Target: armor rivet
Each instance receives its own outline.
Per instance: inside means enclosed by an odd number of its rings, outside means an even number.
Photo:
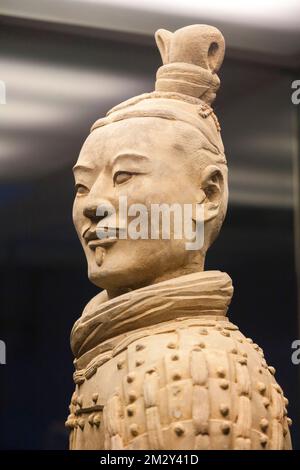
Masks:
[[[266,431],[268,427],[269,423],[267,419],[266,418],[262,418],[260,422],[260,429],[261,427],[262,431]]]
[[[260,442],[262,447],[265,447],[268,441],[268,437],[266,435],[262,435],[261,437],[260,435]]]
[[[75,392],[72,397],[71,402],[74,406],[75,405],[77,404],[77,395]]]
[[[269,366],[268,368],[269,372],[273,375],[275,375],[276,371],[274,367],[273,366]]]
[[[242,365],[247,365],[247,359],[246,358],[242,358],[237,361]]]
[[[137,368],[138,367],[141,366],[143,364],[144,364],[145,361],[143,360],[137,360],[135,364]]]
[[[251,344],[253,343],[253,340],[252,339],[248,337],[247,339],[246,337],[247,342]]]
[[[82,429],[83,429],[85,424],[85,420],[82,418],[81,417],[78,421],[78,426]]]
[[[220,411],[223,416],[224,416],[228,415],[229,411],[229,407],[225,404],[221,404],[220,407]]]
[[[132,383],[134,381],[135,377],[136,376],[132,373],[131,373],[127,375],[127,381],[128,383]]]
[[[71,428],[75,428],[77,424],[77,420],[76,419],[72,419],[70,425]]]
[[[92,396],[92,400],[95,404],[97,402],[99,394],[96,392],[95,393],[94,392]]]
[[[70,414],[67,419],[65,423],[65,426],[69,428],[73,428],[74,426],[74,414]]]
[[[88,421],[91,426],[93,426],[94,422],[93,423],[94,415],[95,414],[91,414],[90,416],[89,414]]]
[[[257,385],[257,390],[262,394],[264,394],[266,390],[266,385],[262,382],[258,382]]]
[[[217,369],[217,373],[218,377],[220,377],[224,378],[226,374],[225,375],[225,371],[223,367],[218,367]]]
[[[181,436],[183,435],[185,431],[183,426],[179,424],[177,424],[176,426],[175,424],[174,431],[177,436]]]
[[[168,343],[167,347],[170,349],[175,349],[176,348],[176,344],[173,342],[169,342],[171,343]]]
[[[136,351],[139,351],[144,349],[146,347],[142,344],[137,344],[136,347]]]
[[[224,379],[220,381],[220,388],[224,389],[224,390],[228,389],[229,385],[229,382],[226,380]]]
[[[127,415],[131,417],[132,416],[135,414],[135,407],[131,405],[132,406],[128,406],[127,409]]]
[[[205,343],[204,342],[200,342],[199,345],[200,348],[203,349],[206,347]]]
[[[235,348],[234,347],[231,351],[232,354],[237,354],[237,349]]]
[[[292,426],[292,422],[293,423],[291,418],[288,417],[287,420],[288,426]]]
[[[130,427],[130,431],[132,435],[133,436],[137,436],[138,434],[138,428],[137,424],[133,423],[133,425],[132,423]]]
[[[266,409],[267,407],[268,409],[268,407],[270,404],[270,400],[266,397],[263,398],[263,403]]]
[[[179,356],[177,354],[173,354],[175,355],[172,355],[171,359],[173,360],[171,361],[175,361],[179,360]]]
[[[175,372],[172,377],[174,381],[180,380],[181,379],[181,375],[177,372]]]
[[[282,392],[282,390],[280,386],[278,385],[280,384],[275,384],[274,387],[275,388],[277,392],[281,394]]]
[[[129,399],[129,400],[131,403],[135,401],[137,399],[137,395],[136,394],[134,391],[130,391],[128,395]]]
[[[289,401],[285,396],[284,398],[284,402],[287,407],[289,405]]]
[[[101,418],[100,414],[96,414],[94,417],[93,421],[94,423],[97,427],[99,426],[101,422]]]
[[[221,426],[222,433],[225,435],[229,434],[230,430],[230,424],[228,423],[222,423]]]

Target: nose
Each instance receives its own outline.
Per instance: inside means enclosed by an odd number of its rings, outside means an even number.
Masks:
[[[90,219],[93,224],[97,224],[108,216],[116,210],[114,204],[111,200],[113,196],[111,187],[110,182],[104,173],[100,172],[89,192],[85,198],[84,203],[83,210],[83,214],[86,218]]]
[[[86,203],[88,204],[84,207],[83,212],[84,216],[88,218],[93,222],[97,223],[103,219],[111,214],[112,210],[112,204],[107,201],[103,201],[103,200],[96,204],[95,202],[91,203]]]

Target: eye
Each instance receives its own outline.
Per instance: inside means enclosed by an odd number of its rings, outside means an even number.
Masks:
[[[76,194],[77,195],[79,196],[87,194],[89,191],[89,189],[85,186],[79,183],[78,182],[75,186]]]
[[[113,179],[114,184],[120,185],[121,184],[129,180],[129,179],[135,174],[130,172],[124,171],[118,171],[114,174]]]

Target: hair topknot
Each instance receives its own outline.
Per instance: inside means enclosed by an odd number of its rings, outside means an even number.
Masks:
[[[219,30],[214,27],[206,25],[193,25],[179,29],[173,33],[163,29],[158,30],[155,35],[157,45],[159,49],[163,62],[163,66],[158,69],[155,90],[166,92],[175,92],[201,99],[204,103],[211,104],[215,98],[220,84],[220,80],[216,73],[222,64],[225,50],[225,42],[223,36]]]

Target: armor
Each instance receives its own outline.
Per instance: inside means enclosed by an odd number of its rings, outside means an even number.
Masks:
[[[125,294],[113,300],[86,310],[82,318],[75,324],[72,334],[72,344],[76,359],[76,370],[74,377],[76,388],[71,401],[70,412],[66,425],[71,429],[70,449],[287,449],[291,447],[289,429],[290,420],[287,416],[287,400],[274,377],[275,369],[267,366],[262,349],[249,338],[245,337],[225,316],[232,293],[232,285],[228,275],[220,272],[209,271],[185,276],[155,285],[155,295],[152,286]],[[154,310],[159,317],[166,320],[156,324]],[[144,327],[132,328],[142,320]]]

